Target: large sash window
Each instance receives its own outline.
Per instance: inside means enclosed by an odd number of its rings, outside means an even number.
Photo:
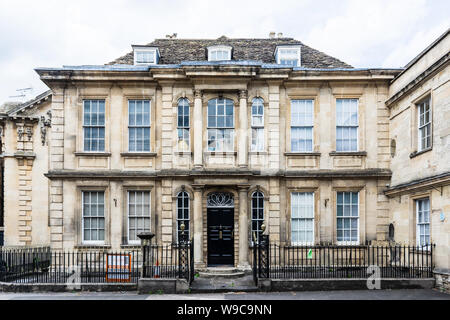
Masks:
[[[216,98],[218,99],[213,99],[208,102],[208,117],[207,122],[208,144],[208,151],[217,152],[227,152],[234,151],[234,110],[233,101],[228,99],[224,99]]]

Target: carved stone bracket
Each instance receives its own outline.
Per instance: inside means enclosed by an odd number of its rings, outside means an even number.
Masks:
[[[198,89],[194,90],[194,98],[197,99],[202,99],[203,94],[202,90],[196,90]]]
[[[26,134],[29,142],[30,140],[31,142],[33,132],[32,131],[32,127],[28,126],[26,128]]]
[[[23,136],[24,132],[24,128],[23,125],[18,125],[17,128],[17,133],[18,141],[22,141]]]
[[[248,91],[246,90],[239,90],[239,99],[247,99],[248,95]]]

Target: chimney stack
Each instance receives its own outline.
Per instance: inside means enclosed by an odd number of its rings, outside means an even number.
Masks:
[[[167,40],[168,39],[175,39],[177,37],[177,33],[173,33],[172,35],[168,35],[170,34],[166,35]]]

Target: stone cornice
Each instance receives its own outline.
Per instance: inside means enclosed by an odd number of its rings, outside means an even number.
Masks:
[[[450,185],[450,171],[442,174],[431,176],[411,181],[387,188],[384,192],[385,195],[389,197],[393,197],[404,194],[418,191],[427,190],[434,188]]]
[[[166,169],[165,170],[145,171],[99,170],[86,171],[74,170],[52,170],[44,175],[51,180],[68,179],[136,179],[134,180],[154,178],[156,180],[164,178],[175,178],[179,177],[188,178],[190,177],[194,179],[203,177],[207,178],[234,177],[262,177],[297,178],[334,179],[342,178],[343,179],[361,179],[365,178],[372,179],[389,179],[392,174],[390,170],[386,169],[365,169],[343,170],[307,170],[303,171],[299,170],[280,170],[272,172],[262,172],[259,170],[245,170],[241,169],[227,170],[190,170]]]
[[[450,64],[450,51],[436,62],[401,89],[385,102],[386,106],[389,108],[396,102],[418,87],[424,82],[441,70],[445,67]]]
[[[169,80],[174,81],[201,78],[226,78],[262,80],[273,81],[321,80],[391,80],[402,70],[398,69],[303,69],[281,68],[278,66],[272,68],[259,65],[184,65],[162,66],[152,67],[146,69],[126,70],[108,69],[99,67],[99,69],[91,68],[40,68],[35,70],[39,75],[42,81],[47,84],[71,81],[141,81],[152,82],[164,80]]]

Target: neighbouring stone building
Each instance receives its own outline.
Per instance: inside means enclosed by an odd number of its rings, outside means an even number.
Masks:
[[[449,269],[450,160],[449,155],[450,134],[448,69],[449,31],[403,69],[355,68],[290,38],[244,39],[158,39],[147,45],[134,45],[133,51],[108,64],[97,66],[65,66],[61,68],[37,68],[37,73],[50,90],[32,101],[0,114],[4,184],[5,245],[50,245],[56,249],[125,248],[138,245],[137,233],[146,230],[154,232],[159,243],[176,242],[183,225],[193,240],[196,266],[231,265],[247,270],[254,233],[258,236],[265,225],[271,241],[286,244],[352,244],[398,242],[437,244],[436,262],[442,270]],[[418,149],[418,133],[424,126],[417,114],[425,97],[433,113],[431,129],[423,137],[431,136],[431,145]],[[431,212],[430,223],[416,220],[417,200]],[[427,226],[431,231],[415,232]]]
[[[450,289],[450,126],[450,38],[448,30],[414,59],[396,77],[389,86],[389,97],[385,104],[390,113],[389,117],[391,146],[391,166],[392,174],[390,185],[384,192],[389,198],[390,219],[394,227],[394,238],[395,242],[425,244],[431,240],[436,246],[435,254],[437,279]]]

